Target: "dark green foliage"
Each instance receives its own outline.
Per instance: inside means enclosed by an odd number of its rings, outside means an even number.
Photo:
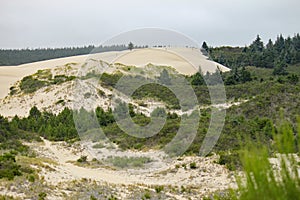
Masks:
[[[167,103],[170,108],[176,109],[180,108],[179,102],[178,100],[172,91],[166,87],[163,86],[159,84],[153,83],[149,84],[147,84],[140,87],[133,93],[132,97],[135,99],[141,99],[146,98],[148,97],[157,99]]]
[[[111,74],[103,73],[100,78],[101,83],[105,86],[110,87],[114,87],[117,83],[119,80],[123,75],[122,73],[117,73]]]
[[[15,179],[14,178],[15,176],[19,176],[22,175],[20,171],[20,166],[16,163],[15,154],[13,153],[5,153],[2,155],[0,155],[0,179],[5,178],[6,178],[9,180]]]
[[[14,117],[11,123],[16,125],[18,129],[25,131],[33,132],[38,133],[42,136],[50,140],[67,140],[71,139],[78,138],[77,130],[75,128],[73,116],[73,112],[70,109],[66,108],[60,113],[56,115],[46,112],[41,112],[34,106],[30,111],[30,115],[26,118],[19,119],[18,117]]]
[[[65,82],[74,80],[77,77],[73,76],[59,75],[54,76],[54,79],[52,79],[52,75],[46,73],[44,76],[44,72],[40,70],[36,73],[37,77],[32,76],[34,75],[24,77],[21,81],[19,86],[20,86],[21,91],[22,91],[25,93],[32,93],[38,90],[39,89],[52,84],[60,84]],[[16,88],[12,87],[10,89],[10,94],[12,95],[17,91]],[[50,77],[44,77],[46,75]]]
[[[109,124],[114,122],[115,120],[111,109],[107,109],[109,110],[106,112],[100,107],[97,107],[95,113],[96,115],[100,126],[107,126]]]
[[[0,149],[12,149],[25,155],[28,151],[28,147],[24,145],[19,141],[22,139],[28,141],[35,140],[39,140],[38,136],[35,134],[23,131],[18,129],[18,122],[15,120],[18,120],[18,117],[14,117],[12,122],[8,122],[7,118],[4,118],[4,117],[0,115]]]
[[[38,200],[45,200],[45,199],[47,195],[45,192],[41,192],[43,193],[39,193],[38,198]]]
[[[128,49],[131,51],[134,47],[133,43],[131,41],[128,45]]]
[[[190,168],[193,169],[197,169],[197,166],[195,162],[191,162],[193,163],[190,163]]]
[[[286,63],[282,61],[278,61],[275,65],[273,72],[273,75],[286,75],[289,73],[286,71],[287,65]]]
[[[202,45],[202,47],[207,53],[209,50],[209,48],[206,42],[204,41]]]
[[[87,156],[81,156],[77,161],[77,162],[82,163],[87,162]]]
[[[51,49],[53,48],[41,49],[34,49],[8,50],[0,49],[0,65],[16,65],[33,62],[52,59],[55,58],[70,57],[68,56],[82,55],[86,54],[104,52],[109,51],[124,50],[128,48],[124,45],[102,46],[97,47],[90,45],[91,46],[79,47],[63,48],[59,48]]]
[[[147,199],[151,199],[151,194],[148,192],[147,191],[144,195],[144,198]]]
[[[228,153],[229,152],[225,153],[227,152],[222,152],[221,151],[220,156],[218,163],[222,165],[224,165],[230,170],[242,169],[241,168],[241,162],[239,156],[240,155],[236,152]]]
[[[197,74],[191,75],[190,80],[191,78],[191,84],[195,86],[204,85],[205,85],[205,80],[204,82],[203,75],[199,72],[195,73]]]
[[[30,93],[34,92],[43,87],[47,85],[48,83],[46,81],[42,81],[32,77],[33,76],[27,76],[23,78],[20,83],[20,89],[25,93]]]
[[[164,190],[164,186],[162,185],[158,186],[155,186],[155,190],[158,194],[159,193]]]
[[[52,81],[51,79],[51,83],[54,84],[60,84],[65,82],[74,80],[76,77],[74,76],[58,75],[55,75],[53,79]]]
[[[240,83],[245,83],[251,81],[252,81],[251,73],[248,71],[247,71],[245,67],[243,67],[239,69],[237,68],[235,68],[229,72],[229,75],[223,74],[226,76],[223,76],[225,80],[224,83],[227,85],[234,85]]]
[[[163,69],[163,70],[158,78],[158,82],[165,85],[170,85],[171,83],[171,79],[167,70],[165,69]]]
[[[282,35],[278,36],[274,44],[270,39],[265,47],[259,36],[255,39],[249,47],[243,47],[245,48],[237,47],[225,47],[209,48],[210,57],[214,60],[229,67],[233,69],[234,68],[244,66],[252,66],[268,68],[274,68],[276,62],[280,61],[286,64],[293,64],[300,63],[300,35],[296,34],[293,38],[287,37],[289,38],[284,39]]]
[[[90,200],[97,200],[97,198],[92,195],[90,196]]]
[[[290,74],[287,78],[289,83],[291,84],[295,84],[294,85],[298,83],[299,82],[299,78],[298,75],[294,74]]]
[[[107,199],[110,200],[119,200],[113,195],[112,195]]]
[[[145,164],[152,162],[152,160],[150,158],[146,157],[126,157],[128,156],[122,157],[117,156],[115,157],[110,157],[106,159],[106,162],[113,164],[113,166],[121,168],[129,168],[133,167],[134,168],[139,167],[137,168],[144,167]]]

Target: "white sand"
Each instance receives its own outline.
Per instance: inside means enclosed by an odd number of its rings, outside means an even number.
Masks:
[[[46,181],[51,184],[56,185],[62,182],[71,181],[77,179],[85,178],[97,181],[101,183],[118,184],[130,185],[131,184],[158,185],[168,185],[187,186],[187,185],[200,187],[200,191],[201,193],[223,189],[230,187],[236,187],[234,177],[229,175],[229,171],[222,166],[214,163],[217,158],[216,156],[206,158],[198,157],[184,157],[184,159],[179,161],[177,160],[169,161],[164,163],[164,167],[159,166],[158,170],[154,170],[144,171],[144,173],[135,173],[135,170],[115,170],[107,168],[91,168],[79,167],[67,161],[75,161],[82,155],[87,155],[90,161],[92,158],[88,151],[79,146],[77,148],[65,146],[63,142],[54,143],[44,140],[45,145],[43,147],[39,144],[30,144],[37,152],[39,156],[50,158],[56,161],[59,165],[54,167],[57,171],[50,171],[42,170],[40,175],[44,176]],[[189,163],[196,162],[198,168],[194,170],[189,169]],[[130,156],[136,156],[134,152],[126,151],[121,153]],[[155,152],[147,154],[153,159],[157,159]],[[182,167],[176,169],[176,165],[182,166],[182,164],[187,164],[187,170]],[[110,150],[105,149],[105,153]]]
[[[126,65],[130,65],[142,67],[150,63],[156,65],[160,65],[171,66],[177,70],[180,74],[190,75],[196,73],[199,69],[200,66],[203,73],[209,72],[212,73],[216,71],[218,66],[222,72],[229,71],[229,68],[215,62],[208,60],[208,58],[202,54],[199,49],[191,48],[150,48],[148,49],[137,49],[124,54],[117,58],[113,63],[121,63]]]
[[[196,73],[200,65],[203,73],[216,71],[218,65],[222,71],[228,71],[229,69],[222,65],[209,60],[201,53],[199,49],[189,48],[156,48],[154,49],[138,49],[131,51],[117,51],[101,53],[89,55],[74,56],[65,58],[61,58],[25,64],[17,66],[0,66],[0,99],[4,98],[9,93],[9,89],[16,81],[20,80],[24,77],[32,74],[41,69],[54,69],[55,67],[64,65],[68,63],[76,63],[78,67],[88,59],[93,59],[102,60],[108,63],[121,63],[127,65],[132,65],[141,67],[150,63],[158,65],[162,65],[171,66],[176,69],[180,73],[188,75]]]

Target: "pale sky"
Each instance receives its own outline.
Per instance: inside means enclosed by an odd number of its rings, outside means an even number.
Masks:
[[[60,0],[0,0],[0,48],[26,48],[80,46],[93,44],[98,45],[118,34],[135,29],[151,27],[164,28],[177,31],[193,39],[201,45],[204,40],[211,46],[229,45],[234,46],[244,46],[254,40],[258,33],[265,43],[270,38],[274,40],[281,33],[285,36],[292,36],[300,31],[300,0],[294,0],[150,0]]]

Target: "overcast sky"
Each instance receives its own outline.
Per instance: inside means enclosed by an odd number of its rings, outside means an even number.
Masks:
[[[293,35],[300,32],[300,0],[294,0],[150,0],[45,0],[0,0],[0,48],[25,48],[48,47],[82,46],[91,44],[98,45],[115,35],[123,32],[146,27],[154,27],[175,30],[192,38],[200,44],[205,40],[210,46],[228,45],[235,46],[243,46],[250,43],[259,33],[265,43],[270,38],[274,40],[281,32],[284,36]]]

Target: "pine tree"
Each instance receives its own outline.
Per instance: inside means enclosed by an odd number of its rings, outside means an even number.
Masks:
[[[209,52],[209,48],[206,42],[204,41],[202,45],[202,48],[207,52]]]
[[[131,51],[134,47],[133,43],[131,41],[128,45],[128,49]]]
[[[164,68],[160,75],[159,80],[159,82],[166,85],[170,85],[171,83],[171,81],[168,71],[165,69]]]

